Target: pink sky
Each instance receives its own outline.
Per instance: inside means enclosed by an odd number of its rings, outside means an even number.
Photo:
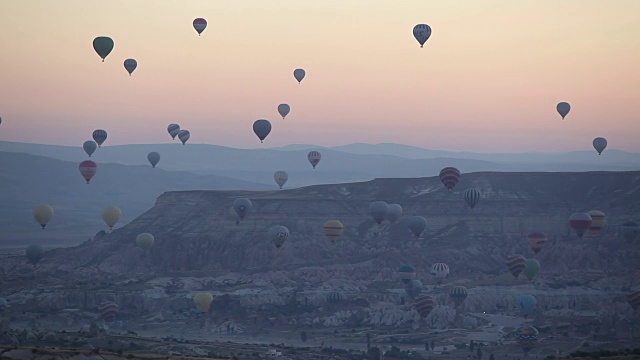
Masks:
[[[171,142],[165,126],[174,122],[191,131],[191,142],[248,148],[307,143],[327,146],[358,142],[396,142],[433,149],[486,152],[592,150],[591,140],[599,135],[608,138],[609,148],[640,152],[640,1],[634,0],[485,0],[481,1],[369,0],[334,0],[156,1],[21,0],[5,3],[0,12],[0,41],[3,50],[0,59],[0,140],[81,146],[95,128],[106,129],[110,136],[104,145]],[[116,45],[103,64],[91,45],[96,36],[111,36]],[[261,117],[271,121],[274,129],[262,146],[252,131],[252,123]],[[421,50],[411,30],[418,23],[429,23],[434,33]],[[205,17],[210,25],[199,38],[191,24],[195,17]],[[554,107],[560,101],[571,102],[572,111],[563,122]],[[138,60],[138,69],[129,77],[122,64],[129,56]],[[285,121],[280,118],[275,108],[285,101],[293,109]],[[301,66],[308,75],[299,86],[291,72]]]

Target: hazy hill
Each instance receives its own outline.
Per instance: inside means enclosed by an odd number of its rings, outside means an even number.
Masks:
[[[162,158],[157,166],[163,169],[187,171],[202,174],[211,174],[274,186],[273,173],[277,170],[286,170],[290,176],[285,188],[292,188],[309,185],[363,181],[379,178],[404,178],[434,176],[445,166],[456,166],[464,173],[482,171],[593,171],[600,170],[615,171],[640,169],[640,155],[607,150],[601,157],[594,152],[585,152],[554,154],[482,154],[435,151],[396,144],[354,144],[331,148],[315,147],[311,145],[291,145],[283,148],[269,149],[239,149],[207,144],[188,144],[184,146],[177,142],[164,144],[134,144],[99,148],[92,157],[96,162],[110,162],[128,165],[147,165],[147,154],[151,151],[159,152]],[[22,152],[78,162],[88,158],[79,144],[75,147],[0,142],[0,150]],[[317,169],[313,170],[307,159],[308,149],[320,149],[323,157]]]
[[[97,231],[106,227],[102,221],[101,214],[103,208],[109,205],[114,205],[122,208],[123,216],[118,226],[124,225],[151,207],[158,196],[165,192],[174,190],[251,189],[264,189],[268,186],[215,175],[197,175],[185,172],[168,171],[150,166],[129,166],[118,164],[99,162],[97,173],[88,186],[78,171],[78,163],[58,160],[46,157],[19,153],[0,152],[0,201],[0,247],[12,246],[18,244],[46,241],[47,244],[76,244],[94,235]],[[46,230],[42,231],[32,217],[33,208],[41,203],[53,206],[55,214]]]

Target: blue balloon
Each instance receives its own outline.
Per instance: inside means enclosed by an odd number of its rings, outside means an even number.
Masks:
[[[271,131],[272,127],[270,122],[269,121],[264,119],[259,119],[261,120],[256,120],[253,125],[253,130],[254,132],[262,142],[266,138]]]
[[[137,68],[137,61],[134,59],[126,59],[124,62],[124,66],[125,68],[128,72],[131,77],[132,72]]]
[[[537,302],[536,298],[529,294],[523,294],[518,296],[516,300],[518,308],[524,317],[528,316],[533,315]]]

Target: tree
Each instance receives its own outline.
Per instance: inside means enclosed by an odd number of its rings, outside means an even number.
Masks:
[[[435,344],[434,340],[431,340],[431,349],[433,352],[435,348]]]
[[[476,354],[478,359],[481,360],[483,355],[482,352],[481,348],[479,347],[478,346]]]
[[[303,330],[300,334],[301,340],[304,342],[306,342],[308,338],[307,333],[304,331]]]
[[[430,347],[429,349],[429,343],[428,340],[425,344],[425,351],[429,351]]]
[[[473,352],[475,348],[475,344],[473,340],[471,340],[470,343],[470,352]]]
[[[369,332],[368,331],[366,335],[367,339],[367,351],[368,353],[371,349],[370,344],[370,340],[371,336]]]

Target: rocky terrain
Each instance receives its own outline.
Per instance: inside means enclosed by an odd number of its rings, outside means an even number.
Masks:
[[[629,244],[616,233],[619,224],[640,218],[640,172],[594,172],[582,173],[465,173],[453,192],[447,193],[438,178],[380,179],[362,183],[317,186],[281,191],[171,191],[159,197],[155,206],[125,226],[75,247],[49,251],[35,267],[26,263],[22,256],[5,257],[0,264],[0,295],[10,303],[0,316],[7,316],[15,329],[37,322],[39,327],[72,330],[99,321],[96,306],[107,299],[117,302],[121,308],[112,330],[144,332],[149,336],[181,336],[192,339],[212,339],[321,347],[329,346],[366,351],[364,333],[375,332],[371,345],[394,344],[404,349],[421,348],[429,338],[458,348],[473,339],[514,352],[519,350],[510,332],[521,323],[532,323],[545,333],[541,343],[554,344],[536,348],[540,355],[557,355],[591,342],[591,347],[614,348],[639,342],[638,316],[624,298],[640,279],[640,240]],[[536,256],[542,267],[533,281],[513,278],[504,265],[505,257],[516,254],[534,257],[526,242],[527,232],[542,231],[550,235],[546,247]],[[418,214],[427,218],[427,230],[417,241],[407,229],[405,219],[396,225],[376,225],[367,210],[374,199],[402,205],[405,217]],[[436,298],[437,305],[427,318],[421,321],[398,277],[397,269],[406,262],[415,266],[424,292]],[[568,216],[575,212],[584,212],[595,209],[605,212],[609,224],[598,236],[579,239],[568,226]],[[516,295],[529,292],[537,298],[536,314],[524,320],[516,308]],[[235,198],[250,197],[254,207],[238,226],[229,210]],[[321,229],[327,219],[339,219],[346,228],[338,243],[332,245]],[[291,233],[287,242],[278,250],[266,235],[271,225],[285,225]],[[193,304],[193,295],[204,290],[216,296],[208,314],[198,313]],[[452,271],[443,284],[437,284],[428,271],[434,262],[446,262]],[[471,185],[482,189],[482,199],[473,211],[465,204],[461,193]],[[447,295],[453,285],[465,285],[470,295],[457,310]],[[135,246],[135,235],[146,231],[155,235],[155,244],[147,254]],[[306,343],[300,339],[301,330],[310,333]],[[332,292],[341,294],[337,301],[330,301]]]

